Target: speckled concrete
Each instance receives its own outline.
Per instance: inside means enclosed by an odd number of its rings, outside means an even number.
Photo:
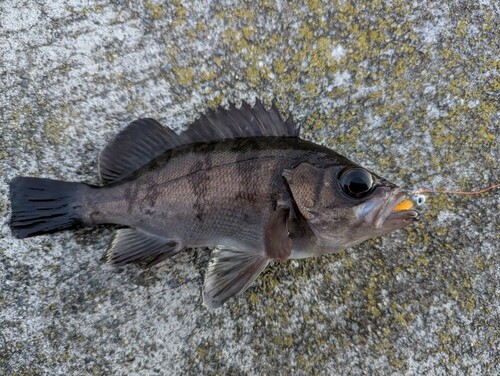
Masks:
[[[112,232],[112,227],[63,233],[26,240],[14,240],[9,231],[8,181],[18,174],[97,182],[96,163],[99,150],[134,117],[151,116],[178,130],[207,107],[260,96],[267,105],[275,97],[283,110],[303,124],[305,136],[329,146],[398,183],[409,187],[474,188],[499,183],[499,9],[496,1],[385,2],[309,1],[289,5],[286,1],[224,2],[193,1],[143,2],[103,0],[89,6],[75,0],[46,2],[3,0],[0,5],[0,374],[175,374],[183,371],[190,374],[433,374],[499,375],[500,329],[499,191],[472,198],[442,196],[430,197],[421,223],[333,256],[272,265],[247,293],[212,312],[201,306],[201,282],[208,255],[203,249],[184,253],[149,271],[131,267],[114,269],[99,262]]]

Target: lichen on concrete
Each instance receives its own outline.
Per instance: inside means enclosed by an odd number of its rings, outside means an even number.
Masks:
[[[409,188],[447,188],[468,190],[498,183],[499,138],[498,7],[493,1],[392,2],[314,1],[156,1],[133,2],[104,0],[88,5],[72,0],[46,2],[5,0],[0,5],[0,282],[0,374],[168,374],[278,374],[499,374],[500,334],[498,330],[500,265],[498,250],[498,191],[476,197],[430,196],[419,224],[331,256],[273,264],[246,293],[213,312],[201,307],[201,286],[209,252],[200,249],[183,253],[150,270],[128,267],[113,269],[100,261],[114,228],[87,229],[24,240],[13,239],[9,229],[8,181],[17,175],[41,176],[97,183],[96,162],[99,150],[130,121],[138,117],[154,117],[178,131],[209,107],[260,97],[268,106],[275,98],[279,108],[302,124],[304,137],[329,146],[392,181]]]

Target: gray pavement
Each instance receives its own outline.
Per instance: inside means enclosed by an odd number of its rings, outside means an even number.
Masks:
[[[3,0],[0,9],[0,374],[81,374],[347,374],[499,375],[500,325],[499,191],[475,197],[429,196],[421,223],[331,256],[272,265],[249,291],[220,308],[209,312],[201,304],[202,278],[209,254],[207,250],[187,251],[148,271],[134,267],[113,268],[100,261],[114,228],[108,226],[22,240],[13,239],[7,224],[9,219],[8,181],[19,174],[97,183],[97,155],[108,141],[136,117],[153,117],[179,131],[208,107],[260,97],[267,106],[275,97],[281,109],[302,124],[305,137],[329,146],[392,181],[410,188],[476,189],[499,182],[499,9],[497,1],[385,2],[311,1],[290,4],[285,1],[197,1],[143,2],[104,0],[93,4],[72,0],[47,2]]]

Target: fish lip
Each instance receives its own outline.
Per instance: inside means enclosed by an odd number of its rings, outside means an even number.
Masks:
[[[392,196],[388,199],[386,204],[381,211],[379,215],[375,224],[375,228],[382,228],[387,220],[399,220],[404,222],[409,221],[415,221],[419,219],[419,212],[413,209],[406,210],[402,210],[394,211],[394,208],[400,204],[404,200],[408,197],[407,193],[398,189],[392,192]]]

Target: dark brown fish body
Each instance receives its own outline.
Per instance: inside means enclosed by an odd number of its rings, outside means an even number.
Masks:
[[[404,226],[416,219],[416,212],[393,213],[392,208],[405,197],[394,185],[361,168],[346,158],[327,148],[298,138],[298,130],[292,122],[283,122],[274,108],[266,112],[258,101],[256,108],[234,109],[209,114],[206,127],[201,128],[202,123],[193,125],[194,132],[178,135],[146,119],[141,126],[133,123],[104,150],[100,157],[100,173],[107,185],[98,187],[75,183],[58,183],[59,194],[54,198],[54,181],[45,179],[15,178],[11,190],[13,208],[12,229],[17,236],[25,237],[72,227],[114,223],[128,227],[117,232],[107,253],[108,260],[117,264],[132,262],[156,263],[186,248],[197,247],[221,247],[213,253],[205,284],[204,303],[209,306],[217,306],[233,295],[244,290],[272,259],[300,258],[333,252]],[[206,130],[216,132],[207,136]],[[369,188],[364,180],[370,179]]]
[[[306,160],[325,167],[336,162],[345,162],[345,158],[328,149],[297,138],[263,138],[233,139],[210,143],[201,143],[169,151],[151,164],[146,166],[131,178],[103,188],[90,188],[85,199],[89,224],[115,223],[140,229],[162,236],[166,234],[181,241],[185,247],[216,246],[229,246],[228,242],[252,248],[263,248],[263,226],[276,207],[277,200],[288,193],[282,174],[285,169],[289,169]]]

